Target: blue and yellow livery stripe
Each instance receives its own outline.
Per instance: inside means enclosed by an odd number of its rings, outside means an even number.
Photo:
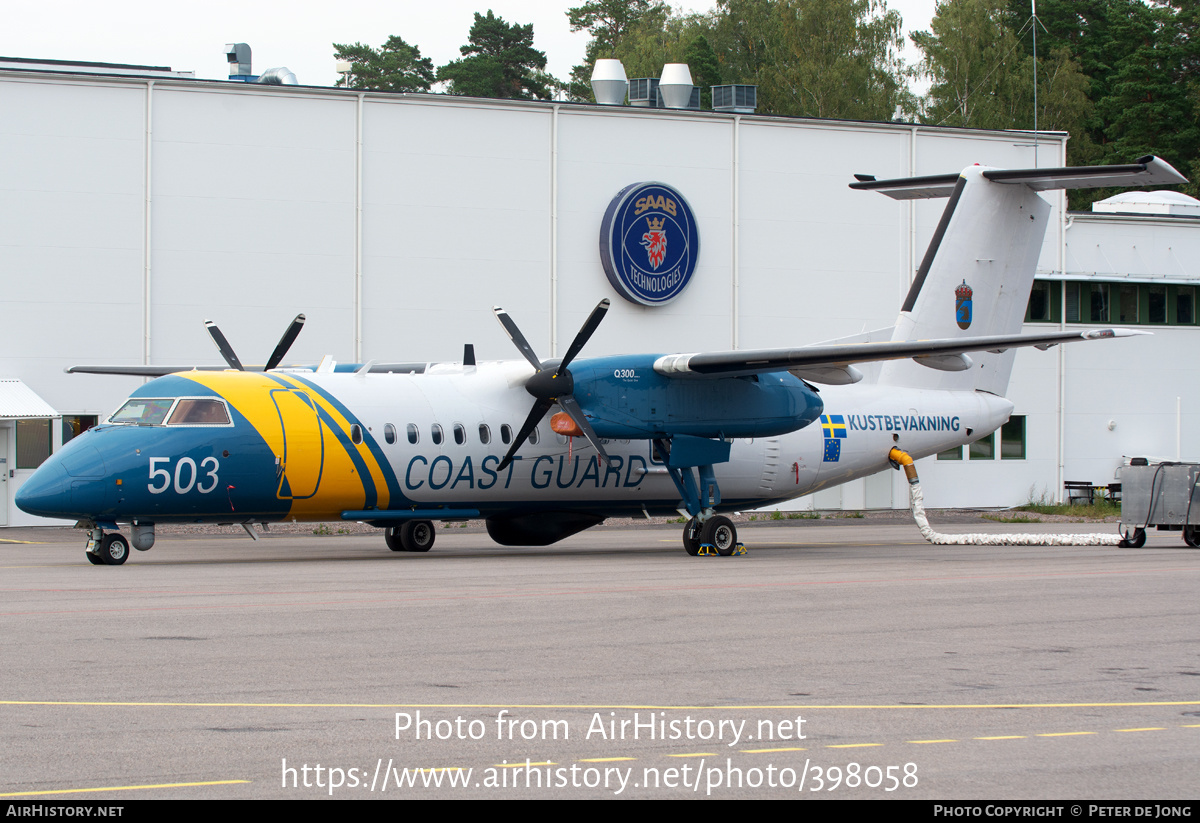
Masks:
[[[193,372],[179,374],[225,399],[252,426],[275,456],[279,499],[289,506],[286,517],[302,520],[337,519],[342,511],[382,509],[407,506],[389,462],[365,425],[327,391],[292,375],[239,372]],[[350,425],[360,425],[364,442],[356,445],[350,439]],[[310,405],[315,416],[304,420],[305,409]],[[307,441],[302,427],[311,427]],[[304,401],[290,399],[299,395]]]

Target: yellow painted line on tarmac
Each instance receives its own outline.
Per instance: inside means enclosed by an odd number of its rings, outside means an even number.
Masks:
[[[1124,733],[1127,732],[1141,732],[1148,731],[1165,730],[1165,727],[1146,727],[1142,728],[1137,728],[1117,729],[1113,731]]]
[[[581,759],[576,762],[589,763],[596,763],[611,762],[636,760],[638,758],[630,757],[610,757],[606,758],[597,758]]]
[[[1045,733],[1040,733],[1035,736],[1042,737],[1052,737],[1071,736],[1092,735],[1097,734],[1097,732],[1089,731],[1079,731],[1077,732]]]
[[[0,544],[12,544],[35,545],[46,545],[47,541],[31,541],[1,538],[0,539]]]
[[[717,756],[717,753],[683,753],[681,754],[669,754],[668,757],[679,758],[710,757]]]
[[[837,749],[846,748],[871,747],[877,747],[885,745],[881,743],[859,743],[857,744],[835,744],[827,745],[826,748],[833,748]]]
[[[550,766],[557,765],[557,763],[550,761],[545,761],[543,762],[521,762],[497,764],[492,765],[495,768],[521,768],[537,766]]]
[[[972,739],[979,740],[998,740],[1021,739],[1027,739],[1027,736],[1021,735],[1009,735],[1005,736],[995,736],[977,737]]]
[[[913,740],[905,741],[911,744],[933,744],[944,743],[959,742],[955,739],[930,739],[926,740]]]
[[[788,711],[798,710],[888,710],[979,709],[1106,708],[1200,706],[1200,700],[1147,702],[1044,703],[942,704],[911,705],[907,704],[777,704],[753,705],[680,705],[574,704],[407,704],[385,703],[295,703],[123,701],[0,700],[0,705],[9,706],[148,707],[224,708],[324,708],[503,709],[556,709],[595,710],[599,709],[695,711],[700,710],[727,711],[773,710]]]
[[[240,784],[249,784],[251,780],[225,780],[216,781],[157,784],[69,789],[45,790],[4,793],[0,793],[0,797],[16,797],[67,794],[143,790]]]
[[[766,753],[787,752],[806,751],[807,748],[795,747],[793,748],[771,748],[747,750],[740,750],[741,753]]]

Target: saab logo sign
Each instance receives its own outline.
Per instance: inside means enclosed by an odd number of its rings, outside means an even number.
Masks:
[[[689,283],[697,265],[699,245],[695,216],[685,199],[672,187],[656,182],[644,182],[631,185],[621,190],[609,205],[603,219],[600,236],[601,261],[607,277],[615,290],[629,301],[650,306],[666,304],[679,295]]]
[[[970,326],[973,314],[972,288],[966,284],[964,279],[961,285],[955,289],[956,301],[956,321],[959,328],[965,331]]]

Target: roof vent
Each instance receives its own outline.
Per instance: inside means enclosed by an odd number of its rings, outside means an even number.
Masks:
[[[712,111],[733,113],[750,114],[754,113],[756,109],[757,85],[723,85],[712,87]]]
[[[679,109],[687,108],[691,102],[693,87],[693,83],[689,68],[685,63],[665,64],[662,72],[658,87],[664,106],[668,108]]]
[[[622,105],[625,99],[628,83],[622,63],[616,59],[598,59],[591,77],[591,84],[596,103],[603,105]]]
[[[251,47],[245,43],[233,43],[225,45],[225,51],[229,68],[229,79],[245,80],[252,76],[251,59]]]

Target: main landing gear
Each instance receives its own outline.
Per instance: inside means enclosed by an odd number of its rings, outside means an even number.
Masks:
[[[123,565],[128,558],[130,550],[129,541],[122,535],[118,533],[112,533],[105,535],[101,529],[92,529],[86,548],[86,557],[92,565]]]
[[[682,541],[686,552],[692,556],[707,554],[729,556],[744,552],[737,540],[736,528],[730,518],[715,514],[715,508],[722,500],[713,469],[714,464],[729,461],[730,443],[679,435],[671,438],[660,438],[653,441],[655,452],[665,465],[671,479],[679,492],[690,519],[684,526]]]
[[[435,528],[432,521],[424,520],[406,521],[398,526],[389,526],[384,529],[385,542],[391,551],[419,552],[428,552],[433,546],[435,539]]]

